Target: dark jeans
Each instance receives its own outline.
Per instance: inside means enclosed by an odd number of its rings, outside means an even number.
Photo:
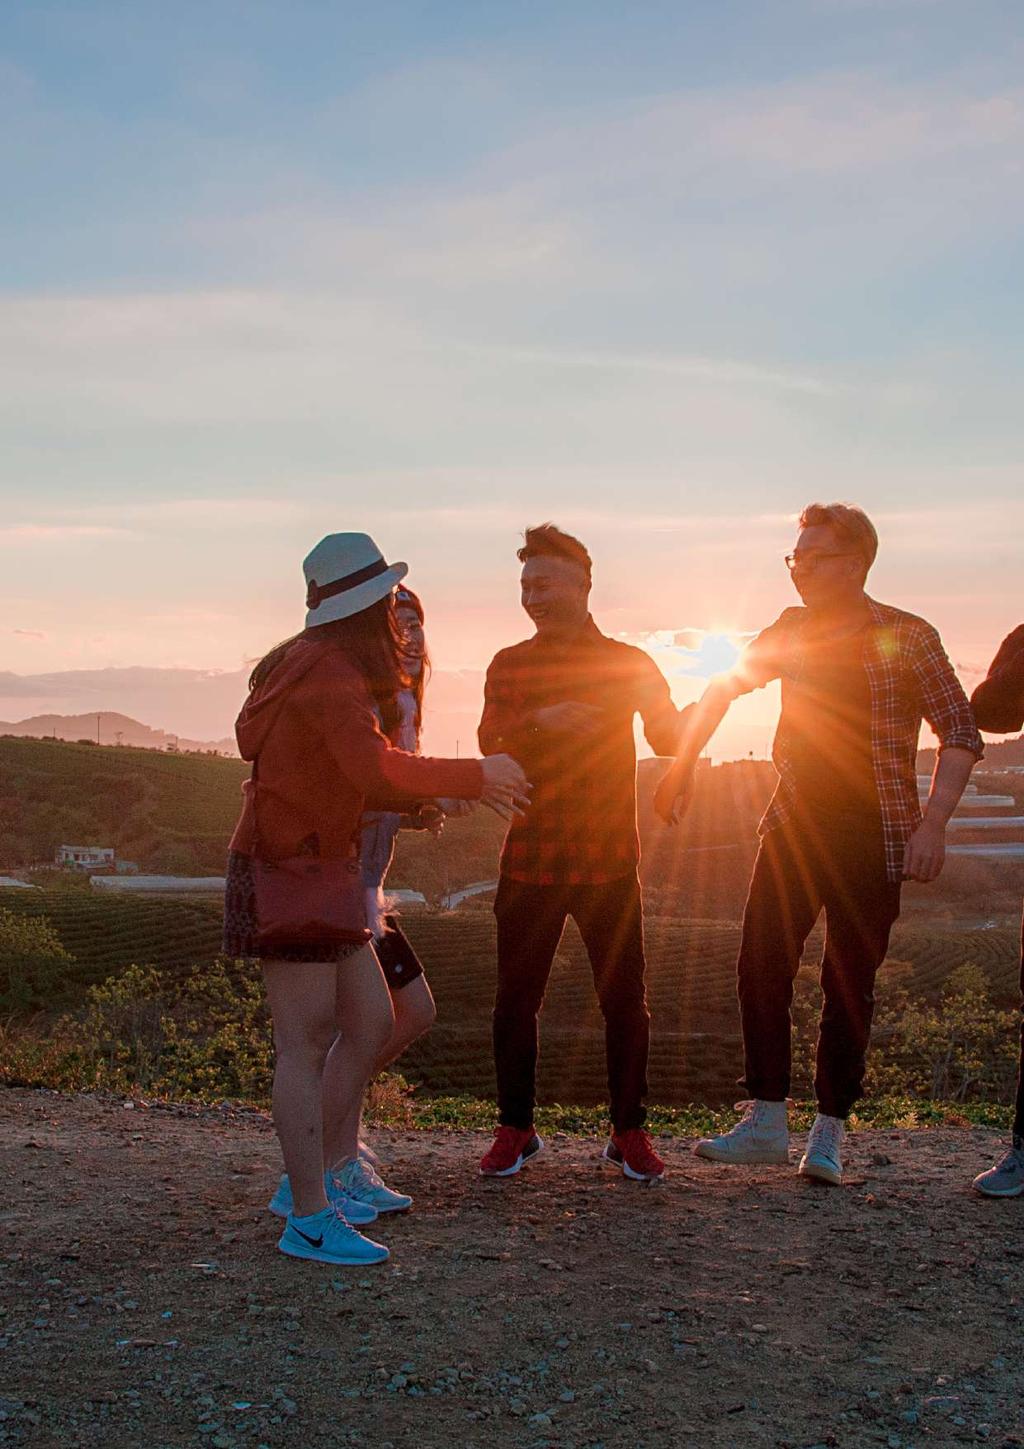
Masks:
[[[1021,1014],[1020,1052],[1015,1110],[1012,1132],[1019,1145],[1024,1146],[1024,918],[1022,918],[1020,987],[1021,999]]]
[[[617,1132],[643,1124],[650,1023],[644,984],[645,967],[640,886],[636,875],[600,885],[532,885],[501,877],[494,907],[497,924],[498,983],[492,1022],[500,1123],[524,1129],[533,1123],[538,1036],[537,1021],[558,943],[568,915],[575,919],[590,958],[599,1004],[604,1017],[612,1123]]]
[[[815,1092],[820,1112],[844,1119],[861,1093],[874,1003],[874,978],[886,954],[892,925],[898,917],[901,886],[887,880],[880,820],[853,817],[817,819],[806,816],[767,833],[760,846],[746,904],[738,966],[738,988],[744,1041],[746,1089],[752,1098],[781,1101],[789,1095],[791,1066],[791,1006],[794,982],[806,940],[823,906],[826,914],[826,936],[820,976],[824,997],[816,1055]]]

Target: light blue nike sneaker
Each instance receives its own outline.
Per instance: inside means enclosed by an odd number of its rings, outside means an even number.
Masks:
[[[349,1223],[359,1226],[373,1222],[378,1216],[377,1209],[368,1203],[349,1196],[335,1175],[329,1172],[324,1174],[324,1184],[329,1206],[340,1212]],[[286,1218],[293,1212],[294,1202],[289,1178],[286,1174],[281,1177],[277,1190],[268,1205],[269,1211],[278,1217]]]
[[[294,1214],[288,1215],[278,1246],[280,1251],[289,1256],[337,1265],[366,1266],[382,1262],[390,1256],[388,1248],[365,1237],[343,1219],[334,1208],[329,1207],[317,1214],[296,1218]]]
[[[386,1186],[372,1164],[359,1156],[332,1171],[334,1179],[346,1195],[364,1205],[372,1206],[378,1214],[405,1211],[412,1205],[412,1197],[394,1191]]]

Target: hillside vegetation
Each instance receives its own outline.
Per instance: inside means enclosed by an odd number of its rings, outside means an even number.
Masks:
[[[157,1020],[164,1009],[197,1020],[216,999],[219,1041],[213,1072],[201,1051],[189,1057],[199,1080],[215,1081],[226,1096],[243,1060],[255,1059],[245,1082],[266,1085],[270,1066],[269,1037],[256,971],[232,965],[225,974],[212,967],[221,936],[217,904],[202,899],[118,898],[80,889],[1,893],[0,906],[10,919],[45,921],[57,947],[69,953],[38,979],[45,984],[34,1000],[9,1003],[45,1013],[32,1030],[47,1035],[58,1012],[84,1012],[93,1023],[114,1014],[115,1033],[141,1013]],[[653,1022],[651,1098],[664,1105],[732,1101],[740,1068],[740,1036],[735,994],[736,922],[654,916],[648,919],[649,993]],[[983,1078],[994,1101],[1008,1089],[1015,1049],[1012,1010],[1016,992],[1017,940],[1014,928],[954,931],[914,922],[898,925],[879,986],[879,1062],[902,1021],[955,1018],[954,1007],[940,1002],[952,989],[978,998],[969,1008],[971,1049],[988,1057],[968,1096]],[[402,1061],[402,1072],[432,1094],[493,1094],[490,1020],[495,974],[494,922],[487,910],[449,912],[408,911],[405,926],[423,960],[438,1003],[438,1024]],[[604,1029],[581,941],[570,924],[559,949],[544,1010],[539,1088],[542,1101],[593,1105],[605,1097]],[[805,1086],[810,1070],[809,1047],[818,1007],[813,966],[821,950],[820,931],[811,940],[797,989],[798,1071]],[[927,1056],[931,1046],[909,1043],[900,1048],[906,1055]],[[175,1069],[177,1083],[189,1081],[192,1067]],[[6,985],[0,958],[0,998]],[[163,1048],[148,1044],[150,1058]]]
[[[220,950],[222,927],[221,902],[204,897],[119,896],[83,888],[0,892],[0,910],[14,918],[46,920],[72,960],[48,987],[45,996],[30,1003],[35,1009],[51,1012],[73,1009],[82,1003],[87,989],[135,964],[153,965],[170,979],[180,979],[193,965],[211,962]]]
[[[250,768],[244,762],[215,756],[167,753],[152,750],[0,737],[0,868],[52,860],[61,843],[113,845],[120,857],[137,862],[143,869],[179,873],[222,873],[229,838],[240,807],[240,787]]]
[[[221,874],[240,805],[240,788],[250,769],[243,761],[214,756],[0,737],[0,870],[50,860],[61,843],[114,845],[120,857],[136,862],[143,870],[179,874]],[[671,831],[654,817],[650,799],[665,763],[646,759],[638,769],[638,818],[643,851],[642,871],[650,914],[735,920],[741,915],[757,841],[756,826],[775,784],[774,768],[766,761],[738,761],[701,772],[693,806],[684,821]],[[492,813],[480,808],[467,817],[448,821],[440,840],[424,832],[403,831],[390,881],[392,887],[418,889],[435,903],[450,889],[495,878],[504,826]],[[1024,888],[1024,866],[980,860],[951,859],[939,884],[923,893],[909,888],[905,899],[911,907],[919,895],[926,910],[1012,912]],[[1014,792],[1024,803],[1024,778],[978,776],[979,787]]]

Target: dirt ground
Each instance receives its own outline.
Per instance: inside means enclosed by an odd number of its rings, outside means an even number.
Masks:
[[[970,1193],[969,1181],[1001,1145],[990,1132],[961,1130],[862,1132],[850,1142],[848,1183],[838,1191],[799,1181],[792,1168],[726,1169],[697,1160],[684,1140],[661,1140],[671,1176],[648,1189],[597,1165],[598,1142],[558,1135],[529,1170],[506,1182],[481,1181],[474,1169],[485,1140],[477,1134],[376,1133],[389,1178],[415,1195],[414,1211],[379,1227],[394,1256],[378,1269],[341,1270],[289,1260],[276,1252],[277,1223],[264,1209],[280,1160],[269,1121],[254,1112],[176,1109],[8,1089],[0,1092],[0,1236],[4,1261],[0,1317],[0,1445],[124,1446],[416,1446],[697,1446],[1024,1445],[1024,1199],[992,1203]]]

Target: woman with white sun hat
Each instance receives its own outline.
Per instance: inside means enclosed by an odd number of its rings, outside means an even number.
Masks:
[[[433,759],[396,749],[387,738],[397,723],[396,697],[404,683],[393,591],[408,570],[404,563],[389,565],[369,535],[341,532],[322,539],[304,561],[308,610],[303,631],[271,650],[256,666],[235,730],[241,755],[254,763],[228,859],[224,947],[229,956],[259,960],[267,989],[277,1048],[272,1107],[288,1175],[271,1207],[287,1217],[278,1247],[291,1256],[333,1263],[367,1264],[384,1260],[389,1250],[361,1235],[344,1214],[366,1221],[377,1212],[345,1195],[339,1173],[358,1150],[355,1140],[342,1149],[344,1161],[323,1161],[323,1112],[357,1121],[350,1095],[361,1094],[394,1026],[390,996],[367,930],[357,842],[363,808],[401,807],[430,795],[479,800],[507,819],[527,805],[529,788],[520,766],[507,756],[462,760]]]

